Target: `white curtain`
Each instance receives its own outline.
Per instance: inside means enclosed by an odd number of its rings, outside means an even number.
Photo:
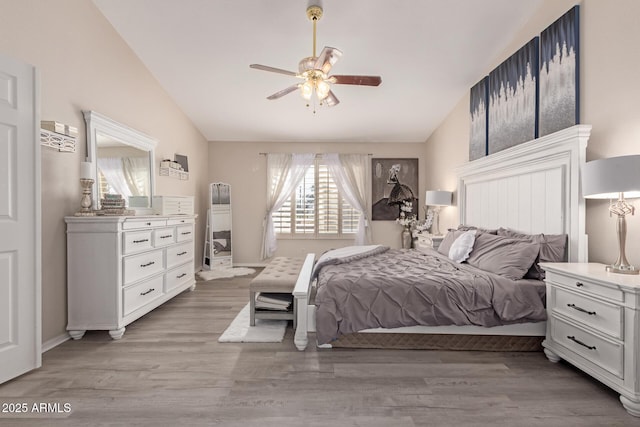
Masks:
[[[119,194],[128,200],[132,193],[125,177],[123,170],[122,158],[116,157],[110,158],[98,158],[97,163],[98,167],[110,186]]]
[[[369,175],[369,159],[367,154],[342,154],[330,153],[324,155],[324,160],[328,167],[338,189],[346,201],[355,209],[361,213],[355,240],[355,245],[368,245],[371,241],[371,233],[370,222],[368,214],[369,198],[367,197],[369,193],[367,184]]]
[[[303,178],[307,170],[313,163],[316,155],[312,153],[299,154],[277,153],[267,155],[267,184],[268,188],[266,212],[263,224],[263,237],[261,255],[263,259],[270,258],[274,254],[277,247],[276,235],[272,218],[272,214],[281,208],[284,203],[290,196]]]
[[[133,196],[141,196],[150,194],[148,157],[127,157],[122,159],[123,171],[126,181]]]

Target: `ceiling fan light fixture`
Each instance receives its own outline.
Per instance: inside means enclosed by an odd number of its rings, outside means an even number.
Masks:
[[[331,89],[331,84],[338,84],[368,86],[378,86],[381,82],[380,76],[345,75],[329,75],[332,68],[342,55],[341,50],[331,47],[325,46],[319,55],[316,55],[316,25],[324,13],[319,0],[309,0],[310,4],[307,10],[307,17],[313,22],[313,46],[312,55],[304,58],[298,63],[298,73],[290,71],[258,64],[251,64],[250,68],[292,76],[302,79],[301,83],[294,84],[267,97],[268,100],[275,100],[300,88],[300,96],[307,101],[307,107],[313,95],[320,101],[320,105],[335,106],[340,102]]]
[[[329,84],[324,80],[320,80],[317,82],[316,89],[316,93],[318,97],[320,100],[324,100],[328,95],[330,90],[331,89]]]
[[[307,101],[311,99],[313,92],[313,86],[311,82],[307,81],[300,86],[301,92],[301,96]]]

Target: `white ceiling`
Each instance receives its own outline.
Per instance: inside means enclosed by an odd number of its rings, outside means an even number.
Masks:
[[[335,85],[333,91],[341,102],[335,107],[308,108],[296,91],[271,102],[266,97],[297,82],[295,77],[250,69],[249,64],[255,63],[296,71],[299,60],[312,54],[312,25],[306,16],[307,0],[92,0],[165,89],[209,141],[400,142],[424,142],[467,91],[484,75],[542,0],[327,0],[322,3],[324,15],[317,25],[317,51],[328,45],[342,50],[343,55],[331,72],[335,74],[381,75],[383,83],[378,87]]]

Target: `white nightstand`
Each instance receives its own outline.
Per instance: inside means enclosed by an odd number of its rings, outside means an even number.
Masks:
[[[414,248],[420,250],[426,248],[432,248],[437,250],[444,237],[443,235],[437,236],[423,233],[419,233],[417,238],[414,242]]]
[[[618,392],[623,406],[632,415],[640,417],[640,354],[638,350],[640,342],[640,276],[608,273],[603,264],[591,263],[540,263],[546,272],[548,317],[546,337],[543,343],[544,351],[550,361],[555,362],[564,359]]]

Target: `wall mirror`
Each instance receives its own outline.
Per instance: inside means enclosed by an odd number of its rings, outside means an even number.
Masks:
[[[129,209],[133,209],[140,214],[152,214],[152,199],[154,192],[154,169],[156,140],[147,135],[111,119],[94,111],[83,111],[87,133],[87,161],[91,162],[95,167],[94,175],[96,179],[93,188],[93,197],[94,209],[100,209],[100,200],[106,194],[120,194],[124,198]]]

